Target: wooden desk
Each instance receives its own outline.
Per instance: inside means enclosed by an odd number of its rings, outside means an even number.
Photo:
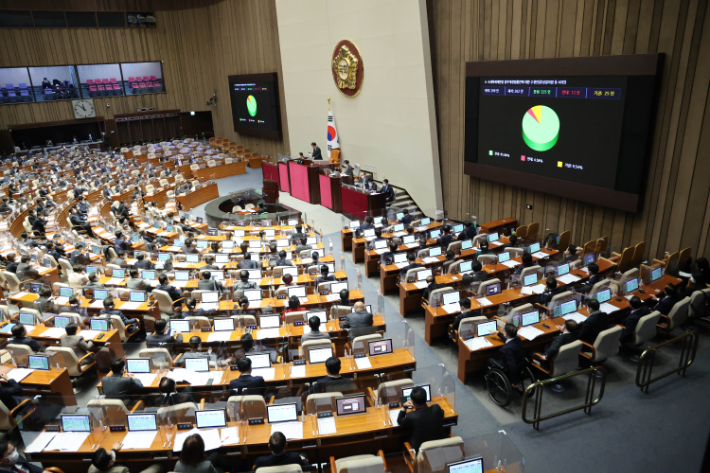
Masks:
[[[323,206],[337,213],[342,212],[342,198],[341,191],[342,183],[340,175],[333,177],[327,175],[321,174],[319,175],[320,187],[320,201]]]
[[[86,341],[91,341],[96,346],[100,348],[106,346],[110,346],[116,356],[123,357],[125,356],[119,334],[115,329],[97,334],[93,339]],[[46,345],[54,345],[59,343],[60,337],[54,337],[46,336],[45,332],[51,328],[44,325],[37,325],[28,336]],[[0,339],[7,339],[13,336],[11,333],[0,333]],[[14,325],[14,322],[7,322],[0,325],[2,327],[9,323]],[[103,338],[97,339],[101,334],[103,334]],[[78,334],[82,331],[80,327],[77,333]]]
[[[377,409],[368,406],[366,414],[335,417],[337,433],[329,435],[318,435],[317,416],[303,416],[303,439],[293,439],[288,442],[288,450],[307,452],[310,463],[328,463],[330,455],[339,458],[360,453],[380,450],[391,451],[401,451],[401,446],[409,433],[403,428],[391,425],[388,406]],[[66,473],[86,473],[86,460],[94,453],[93,443],[110,451],[113,444],[124,439],[127,432],[112,432],[107,429],[99,437],[89,436],[76,452],[47,451],[27,455],[28,460],[58,467]],[[155,463],[160,463],[165,471],[173,471],[180,454],[172,452],[173,444],[177,427],[161,427],[152,444],[145,449],[129,450],[120,450],[117,455],[117,462],[129,466],[130,471],[139,471]],[[239,443],[224,445],[215,451],[226,456],[233,462],[240,462],[251,467],[257,457],[269,454],[268,443],[272,426],[267,423],[259,425],[246,425],[230,421],[228,426],[239,426]],[[444,425],[447,435],[451,426],[457,425],[458,414],[445,396],[433,395],[432,403],[441,406],[444,411]]]
[[[481,232],[486,234],[491,233],[507,231],[510,233],[509,231],[516,228],[518,225],[517,219],[511,218],[504,218],[489,222],[480,224]]]
[[[215,199],[219,197],[218,185],[215,183],[209,183],[190,193],[176,196],[176,200],[182,204],[183,211],[187,211],[204,203]]]
[[[198,178],[202,182],[207,180],[220,179],[226,177],[237,175],[246,174],[246,162],[232,162],[234,163],[220,165],[218,166],[202,168],[192,172],[194,177]]]
[[[68,372],[65,368],[58,371],[56,367],[50,367],[50,371],[36,370],[29,375],[20,382],[23,389],[23,395],[28,396],[40,395],[46,396],[50,403],[66,406],[73,406],[77,405],[76,399]],[[0,366],[0,373],[6,374],[14,368],[9,363]]]
[[[368,215],[376,216],[384,213],[384,209],[386,209],[386,199],[385,195],[381,193],[373,194],[367,191],[361,191],[346,187],[341,187],[342,203],[342,212],[351,218],[356,219],[363,219]]]
[[[248,163],[250,168],[255,169],[261,168],[262,166],[262,159],[259,157],[253,157],[248,159]]]

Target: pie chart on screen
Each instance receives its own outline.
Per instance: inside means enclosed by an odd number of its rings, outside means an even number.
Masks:
[[[522,122],[522,133],[525,143],[532,149],[539,152],[544,152],[554,147],[558,140],[560,128],[560,121],[558,116],[554,110],[546,106],[539,105],[531,108],[524,114]]]
[[[247,98],[247,109],[249,114],[253,117],[257,114],[257,105],[255,97],[253,95],[249,95]]]

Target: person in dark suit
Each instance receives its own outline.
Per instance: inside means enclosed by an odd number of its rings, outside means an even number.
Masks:
[[[9,343],[16,344],[21,344],[26,345],[35,352],[39,352],[43,346],[38,342],[31,338],[26,336],[26,329],[24,325],[19,322],[12,327],[11,331],[13,338],[9,340]]]
[[[252,256],[250,253],[246,253],[243,260],[237,264],[238,269],[260,269],[261,267],[260,262],[252,260]]]
[[[664,295],[654,307],[653,309],[658,311],[664,315],[668,315],[678,300],[677,297],[677,292],[674,286],[669,283],[664,289]]]
[[[412,391],[409,400],[402,404],[402,408],[398,415],[398,425],[408,430],[409,434],[407,440],[411,447],[418,451],[423,442],[442,439],[446,437],[443,425],[444,417],[444,411],[439,405],[435,404],[427,407],[427,393],[422,387],[415,387]],[[406,412],[410,409],[414,409],[411,413]]]
[[[413,220],[413,216],[409,214],[409,210],[405,208],[403,211],[404,216],[400,219],[399,223],[402,223],[406,225],[410,225]]]
[[[382,187],[380,189],[380,193],[384,194],[386,199],[386,202],[389,203],[394,201],[395,195],[394,189],[389,185],[389,183],[388,179],[384,179]]]
[[[14,409],[22,399],[18,399],[23,395],[23,388],[15,379],[9,379],[5,373],[1,373],[0,376],[0,401],[10,410]]]
[[[582,325],[582,328],[579,335],[580,340],[593,345],[599,333],[607,328],[609,323],[607,314],[599,310],[600,304],[596,299],[589,299],[587,302],[587,307],[590,313],[590,314]]]
[[[327,265],[323,264],[320,269],[320,274],[321,274],[317,279],[317,284],[319,284],[323,282],[327,282],[336,281],[335,276],[331,275],[329,275],[329,269]]]
[[[463,320],[466,318],[480,316],[481,314],[480,309],[470,310],[471,306],[471,302],[470,298],[466,297],[459,301],[461,309],[461,313],[457,315],[452,323],[452,327],[454,330],[458,330],[461,322]]]
[[[546,287],[543,293],[540,294],[538,302],[542,305],[546,306],[549,304],[556,292],[557,286],[557,280],[551,276],[546,279]]]
[[[76,207],[72,207],[70,211],[71,213],[69,218],[72,226],[76,226],[81,227],[87,232],[87,235],[93,238],[94,236],[91,227],[89,223],[84,216],[78,213]]]
[[[286,259],[288,253],[284,250],[280,250],[278,254],[278,258],[276,262],[275,266],[293,266],[293,263],[289,260]]]
[[[134,265],[135,268],[142,269],[154,269],[154,264],[150,261],[145,259],[145,254],[142,252],[136,252],[135,257],[137,261]]]
[[[504,328],[504,334],[498,331],[498,336],[504,343],[500,350],[500,359],[489,358],[488,363],[489,367],[496,367],[501,369],[508,374],[512,387],[517,388],[519,383],[519,369],[525,364],[524,355],[524,350],[522,340],[517,335],[517,328],[512,323],[507,323]]]
[[[161,291],[167,292],[170,297],[174,301],[181,298],[182,294],[181,290],[173,286],[168,284],[168,278],[166,274],[161,274],[158,279],[159,284],[154,288]]]
[[[36,279],[40,278],[38,271],[30,265],[31,258],[29,254],[25,254],[21,256],[21,260],[17,267],[16,272],[17,277],[21,280]]]
[[[382,255],[380,260],[382,265],[387,265],[392,263],[394,259],[394,255],[397,251],[398,247],[397,239],[393,239],[389,245],[389,250]]]
[[[123,238],[123,232],[119,230],[115,234],[114,247],[116,251],[121,250],[128,251],[131,247],[131,243],[127,240]]]
[[[255,469],[262,467],[289,465],[293,464],[298,465],[303,469],[307,470],[311,469],[310,464],[306,458],[295,452],[285,452],[287,444],[286,438],[284,434],[280,432],[274,432],[269,439],[269,447],[271,451],[270,455],[257,458],[255,462]]]
[[[431,293],[436,290],[446,287],[445,283],[444,285],[436,282],[436,278],[433,276],[428,276],[426,279],[427,287],[424,291],[422,295],[423,299],[429,300]]]
[[[9,441],[8,437],[4,433],[0,433],[0,463],[0,473],[50,473],[49,471],[42,468],[31,463],[24,457],[18,451]]]
[[[360,225],[356,230],[358,233],[362,233],[366,230],[375,228],[374,224],[374,220],[372,216],[368,216],[365,218],[365,222]]]
[[[325,365],[327,373],[327,376],[316,381],[304,394],[305,395],[316,393],[335,392],[342,392],[351,390],[355,388],[352,378],[344,377],[340,374],[341,366],[341,362],[339,358],[335,357],[331,357],[326,360]]]
[[[442,247],[445,252],[454,237],[452,233],[452,227],[447,223],[443,228],[443,233],[437,240],[437,245]]]
[[[312,142],[311,145],[313,150],[312,153],[312,158],[310,159],[317,160],[323,160],[320,148],[317,146],[315,142]]]
[[[407,271],[417,268],[424,266],[420,263],[416,263],[416,255],[413,253],[408,253],[407,258],[409,264],[400,270],[399,277],[400,282],[406,277]]]
[[[6,257],[6,261],[7,261],[6,265],[5,270],[14,274],[16,273],[16,270],[19,264],[18,262],[15,262],[16,257],[15,253],[9,253]]]
[[[640,298],[634,295],[629,301],[629,304],[632,310],[621,323],[624,328],[620,337],[619,342],[620,346],[631,341],[634,332],[641,318],[651,313],[649,308],[643,304]]]
[[[158,319],[154,325],[155,333],[146,336],[146,343],[148,348],[160,348],[167,347],[172,354],[175,345],[183,342],[182,333],[177,332],[175,338],[168,333],[166,333],[167,323],[166,319]]]
[[[247,388],[266,388],[266,384],[262,376],[251,376],[252,368],[252,363],[250,359],[245,356],[237,361],[237,367],[240,373],[239,377],[230,381],[229,389],[236,391],[237,395],[242,394],[242,391]]]
[[[195,254],[199,253],[199,250],[193,246],[195,242],[191,239],[189,238],[185,240],[185,244],[183,248],[182,247],[182,252],[186,254]]]
[[[347,315],[347,320],[341,324],[341,328],[348,328],[371,327],[373,324],[373,315],[367,312],[365,306],[364,302],[356,302],[354,306],[355,312]]]
[[[349,160],[344,160],[344,166],[342,172],[342,174],[351,175],[353,175],[353,168],[350,164]]]
[[[111,363],[111,368],[112,374],[103,378],[102,383],[104,394],[108,399],[120,399],[127,405],[137,402],[137,395],[141,394],[143,390],[143,386],[140,380],[136,379],[129,373],[124,378],[123,373],[125,365],[125,361],[120,357],[115,357]]]
[[[561,347],[572,342],[576,341],[578,337],[576,333],[578,325],[575,321],[570,319],[565,321],[564,325],[561,328],[561,333],[552,342],[543,355],[536,355],[537,358],[543,361],[552,362],[557,355]]]
[[[91,264],[91,260],[89,255],[83,253],[84,247],[84,243],[80,242],[76,244],[75,249],[70,253],[69,260],[72,265],[80,264],[86,266]]]
[[[221,295],[223,291],[223,287],[220,281],[217,281],[211,278],[211,273],[208,271],[201,271],[201,278],[198,282],[198,290],[217,291]]]
[[[32,231],[36,233],[37,232],[38,232],[42,235],[46,234],[45,226],[47,225],[47,221],[41,217],[37,217],[32,224]]]
[[[599,281],[603,280],[603,276],[599,275],[599,267],[596,263],[592,263],[587,266],[590,276],[588,280],[584,284],[578,288],[575,288],[575,292],[585,293],[589,293],[594,285]]]

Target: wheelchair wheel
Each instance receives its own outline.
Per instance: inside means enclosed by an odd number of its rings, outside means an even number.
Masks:
[[[521,382],[520,386],[521,390],[521,396],[525,391],[530,385],[535,383],[536,381],[532,371],[528,365],[523,370],[521,374]],[[529,395],[529,398],[534,398],[538,389],[532,389]]]
[[[486,374],[485,378],[488,391],[490,397],[493,402],[502,407],[506,407],[511,402],[512,394],[512,389],[507,376],[498,370],[493,369]]]

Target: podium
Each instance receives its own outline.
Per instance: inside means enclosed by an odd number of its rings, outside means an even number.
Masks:
[[[331,175],[319,174],[320,194],[320,201],[321,205],[333,211],[338,213],[342,212],[342,206],[341,187],[342,177],[338,174],[338,175],[331,177]]]
[[[266,203],[274,204],[278,202],[279,194],[279,189],[278,184],[276,181],[269,179],[263,179],[262,194]]]
[[[320,204],[320,185],[319,176],[321,168],[326,167],[331,168],[333,166],[324,161],[302,160],[302,164],[295,160],[288,161],[288,167],[290,194],[294,197],[306,202],[313,204]]]
[[[386,208],[386,200],[385,195],[380,193],[372,194],[362,189],[349,186],[343,186],[341,190],[342,206],[342,213],[343,213],[354,219],[363,219],[368,215],[380,215]]]

